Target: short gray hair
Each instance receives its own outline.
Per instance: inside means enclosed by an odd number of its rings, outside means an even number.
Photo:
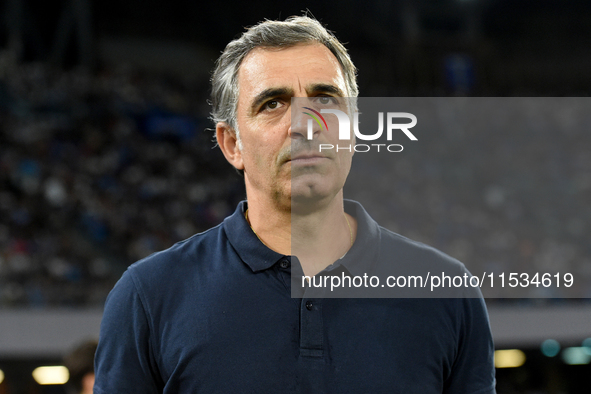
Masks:
[[[356,69],[342,43],[318,21],[307,16],[288,17],[285,21],[273,21],[267,20],[247,29],[241,37],[230,42],[218,59],[211,79],[212,83],[211,103],[212,107],[211,118],[215,123],[224,122],[238,132],[236,117],[239,90],[238,83],[238,74],[241,63],[248,53],[257,47],[268,48],[286,48],[301,44],[317,42],[324,45],[334,54],[342,68],[349,97],[357,97],[358,91],[356,76]]]

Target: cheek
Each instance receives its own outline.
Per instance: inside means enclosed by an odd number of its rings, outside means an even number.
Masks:
[[[286,141],[288,137],[289,120],[285,116],[280,119],[268,120],[251,120],[244,123],[244,131],[241,131],[241,138],[244,146],[243,153],[243,157],[246,165],[254,166],[261,172],[267,173],[273,172],[277,165],[279,156],[284,153]]]
[[[263,169],[267,167],[268,167],[268,163],[266,163],[266,157],[263,152],[257,152],[259,153],[255,155],[253,159],[255,165],[260,168]]]
[[[262,150],[260,141],[258,144],[245,144],[245,148],[243,152],[243,156],[244,163],[247,169],[250,168],[256,169],[256,173],[264,172],[270,168],[271,164],[271,159],[268,154],[263,148]]]
[[[347,177],[350,171],[351,166],[352,162],[353,154],[350,154],[347,152],[348,153],[340,157],[339,166],[339,171],[342,177],[343,182]]]

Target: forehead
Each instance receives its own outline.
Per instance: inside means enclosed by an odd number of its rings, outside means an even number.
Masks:
[[[342,69],[337,59],[327,47],[318,43],[302,44],[286,48],[257,48],[251,51],[242,62],[238,75],[239,101],[251,98],[263,90],[276,87],[292,89],[295,95],[303,95],[306,91],[306,87],[315,84],[331,84],[346,92],[345,84]]]

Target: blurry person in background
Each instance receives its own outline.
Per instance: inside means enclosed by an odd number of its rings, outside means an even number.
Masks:
[[[95,379],[94,368],[94,359],[97,347],[98,341],[94,340],[88,340],[79,345],[64,357],[64,364],[68,369],[70,376],[66,386],[69,394],[92,394]]]

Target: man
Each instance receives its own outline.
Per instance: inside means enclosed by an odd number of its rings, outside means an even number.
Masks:
[[[107,299],[97,354],[95,393],[475,393],[494,393],[494,369],[492,365],[492,343],[486,311],[482,299],[340,299],[291,297],[292,251],[298,250],[293,269],[310,276],[339,271],[355,274],[357,260],[399,256],[399,261],[432,260],[450,269],[463,269],[459,263],[437,251],[381,229],[357,203],[343,200],[343,188],[353,153],[319,154],[315,147],[336,137],[317,128],[309,141],[303,119],[292,119],[291,98],[302,98],[321,106],[343,97],[357,97],[355,70],[344,47],[316,21],[306,17],[295,17],[282,22],[267,21],[253,27],[227,46],[217,63],[212,80],[212,103],[218,144],[228,161],[244,174],[247,198],[222,224],[130,266]]]

